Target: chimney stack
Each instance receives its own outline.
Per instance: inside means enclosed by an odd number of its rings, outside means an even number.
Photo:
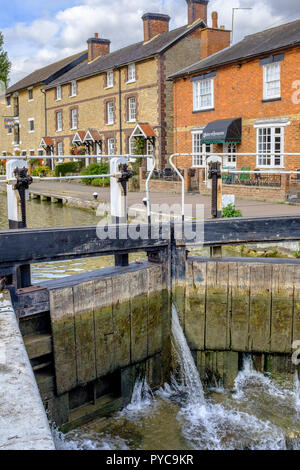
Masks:
[[[142,18],[144,27],[144,42],[148,41],[157,35],[168,32],[169,30],[169,24],[170,18],[168,15],[156,13],[145,13]]]
[[[202,19],[207,25],[207,7],[209,0],[186,0],[188,7],[188,24],[192,24],[193,23],[197,20]]]
[[[212,28],[218,29],[218,14],[215,10],[213,13],[212,11]]]
[[[92,61],[97,58],[105,55],[110,53],[110,45],[111,41],[106,39],[103,39],[99,38],[99,34],[95,33],[93,38],[91,38],[87,41],[88,45],[88,62]]]

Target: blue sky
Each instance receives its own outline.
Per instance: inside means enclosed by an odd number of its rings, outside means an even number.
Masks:
[[[100,36],[111,40],[111,49],[114,50],[131,43],[142,41],[143,33],[141,15],[147,11],[168,13],[172,18],[170,26],[174,28],[187,23],[187,9],[185,0],[49,0],[0,0],[0,30],[3,31],[6,49],[12,62],[11,84],[19,80],[32,71],[62,58],[85,49],[87,39],[97,32]],[[300,17],[300,0],[223,0],[209,0],[209,25],[212,11],[216,10],[219,14],[219,24],[231,29],[232,7],[252,7],[252,11],[240,11],[236,13],[235,34],[235,40],[241,39],[244,35],[253,33]],[[284,2],[284,12],[282,7]]]

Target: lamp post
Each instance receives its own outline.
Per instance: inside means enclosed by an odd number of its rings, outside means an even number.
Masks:
[[[231,40],[231,44],[233,43],[234,35],[234,25],[235,11],[238,10],[251,10],[254,8],[244,8],[236,7],[238,8],[233,8],[232,11],[232,25]]]

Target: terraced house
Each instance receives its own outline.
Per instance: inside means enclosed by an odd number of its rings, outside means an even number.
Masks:
[[[19,152],[24,155],[43,155],[44,149],[40,147],[41,138],[45,133],[45,94],[43,91],[43,87],[87,58],[87,51],[84,51],[35,71],[6,90],[6,102],[1,105],[1,114],[4,119],[1,124],[0,131],[1,154],[4,156],[8,154],[13,154]],[[5,122],[10,123],[10,127],[5,127]]]
[[[182,168],[204,168],[206,163],[202,152],[228,153],[223,158],[223,164],[225,168],[260,170],[300,170],[300,157],[286,154],[300,153],[300,20],[247,36],[238,43],[230,47],[173,74],[170,78],[174,83],[174,152],[179,153],[195,153],[194,157],[177,157],[177,165]],[[246,155],[237,156],[238,152]]]
[[[33,146],[32,141],[24,147],[28,150],[32,148],[43,148],[46,154],[70,155],[70,146],[84,146],[88,154],[116,154],[133,153],[135,141],[140,137],[146,153],[155,155],[158,167],[164,167],[167,163],[167,156],[173,152],[173,105],[172,84],[167,81],[167,76],[192,63],[229,45],[230,33],[223,28],[218,28],[216,14],[214,12],[212,28],[207,26],[207,10],[208,0],[187,0],[188,24],[174,30],[169,30],[170,16],[162,14],[147,13],[142,17],[143,41],[110,53],[110,40],[101,38],[97,34],[88,41],[88,56],[76,66],[47,83],[42,90],[45,94],[45,114],[42,127],[35,133],[39,137]],[[40,91],[42,102],[44,97]]]

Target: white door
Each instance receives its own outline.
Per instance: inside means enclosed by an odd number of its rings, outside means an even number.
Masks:
[[[226,168],[231,168],[235,169],[236,167],[236,159],[237,147],[235,143],[226,143],[228,144],[223,144],[223,153],[226,153],[230,155],[224,156],[223,157],[223,167]]]

